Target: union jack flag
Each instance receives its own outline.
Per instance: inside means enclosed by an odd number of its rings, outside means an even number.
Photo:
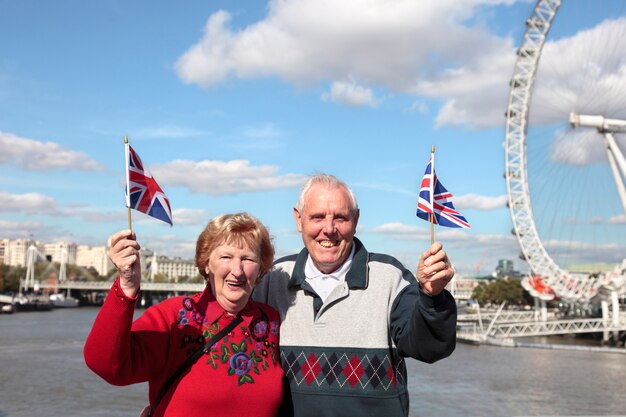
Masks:
[[[168,199],[154,178],[144,166],[139,156],[127,142],[126,145],[126,161],[127,169],[126,206],[144,213],[169,224],[173,225],[171,209]]]
[[[438,179],[434,167],[434,153],[431,153],[420,188],[416,216],[430,222],[432,213],[432,223],[447,227],[462,228],[471,228],[466,219],[455,209],[452,203],[452,199],[453,195],[444,187]]]

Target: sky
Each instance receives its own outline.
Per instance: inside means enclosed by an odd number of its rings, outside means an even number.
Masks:
[[[505,112],[517,50],[535,2],[507,0],[364,0],[196,1],[99,1],[60,0],[53,2],[0,0],[0,238],[31,238],[45,242],[71,241],[85,245],[105,245],[108,236],[128,226],[124,197],[124,142],[125,135],[169,198],[173,213],[173,227],[133,210],[131,222],[142,246],[163,255],[193,258],[196,237],[211,218],[224,213],[246,211],[259,218],[271,230],[278,256],[299,252],[303,245],[291,214],[304,179],[315,172],[334,174],[353,188],[361,211],[357,235],[370,251],[392,254],[412,270],[430,243],[430,225],[415,216],[417,195],[431,147],[435,146],[437,176],[454,196],[453,203],[472,225],[471,229],[435,228],[435,239],[442,242],[459,274],[491,274],[499,259],[512,259],[519,270],[527,269],[512,229],[505,179]],[[565,1],[555,19],[538,71],[529,129],[529,168],[538,179],[570,190],[561,197],[548,190],[534,193],[536,224],[542,226],[547,246],[568,263],[620,262],[626,253],[626,218],[607,170],[607,158],[598,140],[568,130],[567,114],[589,108],[608,117],[626,118],[625,1],[605,1],[602,10],[575,11],[576,1]],[[604,190],[598,213],[588,213],[580,186],[584,181],[591,190]],[[580,167],[591,168],[591,181],[577,178]],[[580,80],[582,73],[594,75],[593,82]],[[615,135],[623,150],[625,135]]]

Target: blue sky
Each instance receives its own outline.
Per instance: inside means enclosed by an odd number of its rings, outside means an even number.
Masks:
[[[109,234],[126,227],[123,186],[125,135],[168,195],[174,214],[173,228],[133,211],[133,226],[142,245],[165,255],[192,257],[196,237],[210,217],[227,212],[247,211],[261,219],[272,231],[279,256],[300,250],[302,244],[291,215],[303,178],[317,171],[334,174],[353,187],[362,212],[357,234],[371,251],[391,253],[412,269],[429,242],[429,225],[415,216],[417,192],[432,144],[436,147],[437,175],[455,196],[454,203],[473,226],[470,230],[435,228],[460,273],[491,272],[500,258],[514,259],[516,268],[524,270],[506,202],[504,174],[504,115],[516,50],[535,2],[485,0],[461,1],[316,0],[248,1],[154,1],[0,1],[0,198],[0,238],[28,237],[47,242],[70,240],[80,244],[104,245]],[[606,1],[618,9],[577,12],[570,8],[562,5],[546,48],[546,79],[557,69],[561,95],[537,90],[535,118],[551,142],[555,137],[555,120],[550,120],[558,98],[576,94],[571,81],[589,58],[576,50],[596,29],[609,16],[617,20],[618,34],[624,32],[624,2]],[[554,250],[566,251],[570,263],[615,262],[626,254],[625,216],[615,198],[607,196],[592,233],[585,228],[571,229],[571,217],[554,220],[544,231]],[[618,41],[598,44],[619,58],[613,73],[625,78],[624,45]],[[625,117],[626,93],[613,88],[607,116]],[[553,145],[545,144],[536,152],[552,155],[542,166],[554,161]],[[603,163],[599,161],[566,162],[567,169]],[[562,201],[558,196],[542,194],[536,200]],[[564,66],[565,51],[579,57]],[[560,149],[583,149],[574,143]]]

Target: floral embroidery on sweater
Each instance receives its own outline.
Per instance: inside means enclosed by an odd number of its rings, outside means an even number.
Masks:
[[[254,383],[254,378],[252,374],[260,375],[262,371],[268,370],[270,363],[275,366],[277,362],[277,347],[275,342],[268,340],[270,334],[276,336],[278,332],[279,325],[278,321],[270,321],[262,311],[262,316],[253,320],[249,328],[245,325],[238,326],[243,337],[239,342],[234,340],[235,330],[230,332],[211,347],[206,363],[215,370],[227,367],[227,375],[237,377],[238,386],[248,383]],[[182,329],[193,323],[201,328],[202,334],[194,337],[184,333],[180,348],[187,348],[190,354],[221,330],[219,322],[209,323],[204,315],[195,310],[193,300],[187,296],[182,302],[183,306],[178,313],[177,322]]]

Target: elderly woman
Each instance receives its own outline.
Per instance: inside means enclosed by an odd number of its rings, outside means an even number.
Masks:
[[[118,269],[119,276],[110,291],[96,319],[85,345],[84,356],[88,367],[112,385],[125,385],[148,381],[152,416],[275,416],[282,400],[282,371],[279,358],[279,317],[276,311],[267,305],[250,300],[251,293],[263,275],[272,267],[274,251],[267,229],[255,218],[245,213],[218,216],[208,224],[197,240],[195,262],[208,284],[204,291],[194,295],[173,297],[149,308],[133,323],[133,317],[141,280],[138,244],[132,231],[124,230],[112,235],[109,257]],[[217,334],[240,317],[241,322],[210,346],[205,346]],[[201,357],[181,371],[181,366],[194,352]]]

